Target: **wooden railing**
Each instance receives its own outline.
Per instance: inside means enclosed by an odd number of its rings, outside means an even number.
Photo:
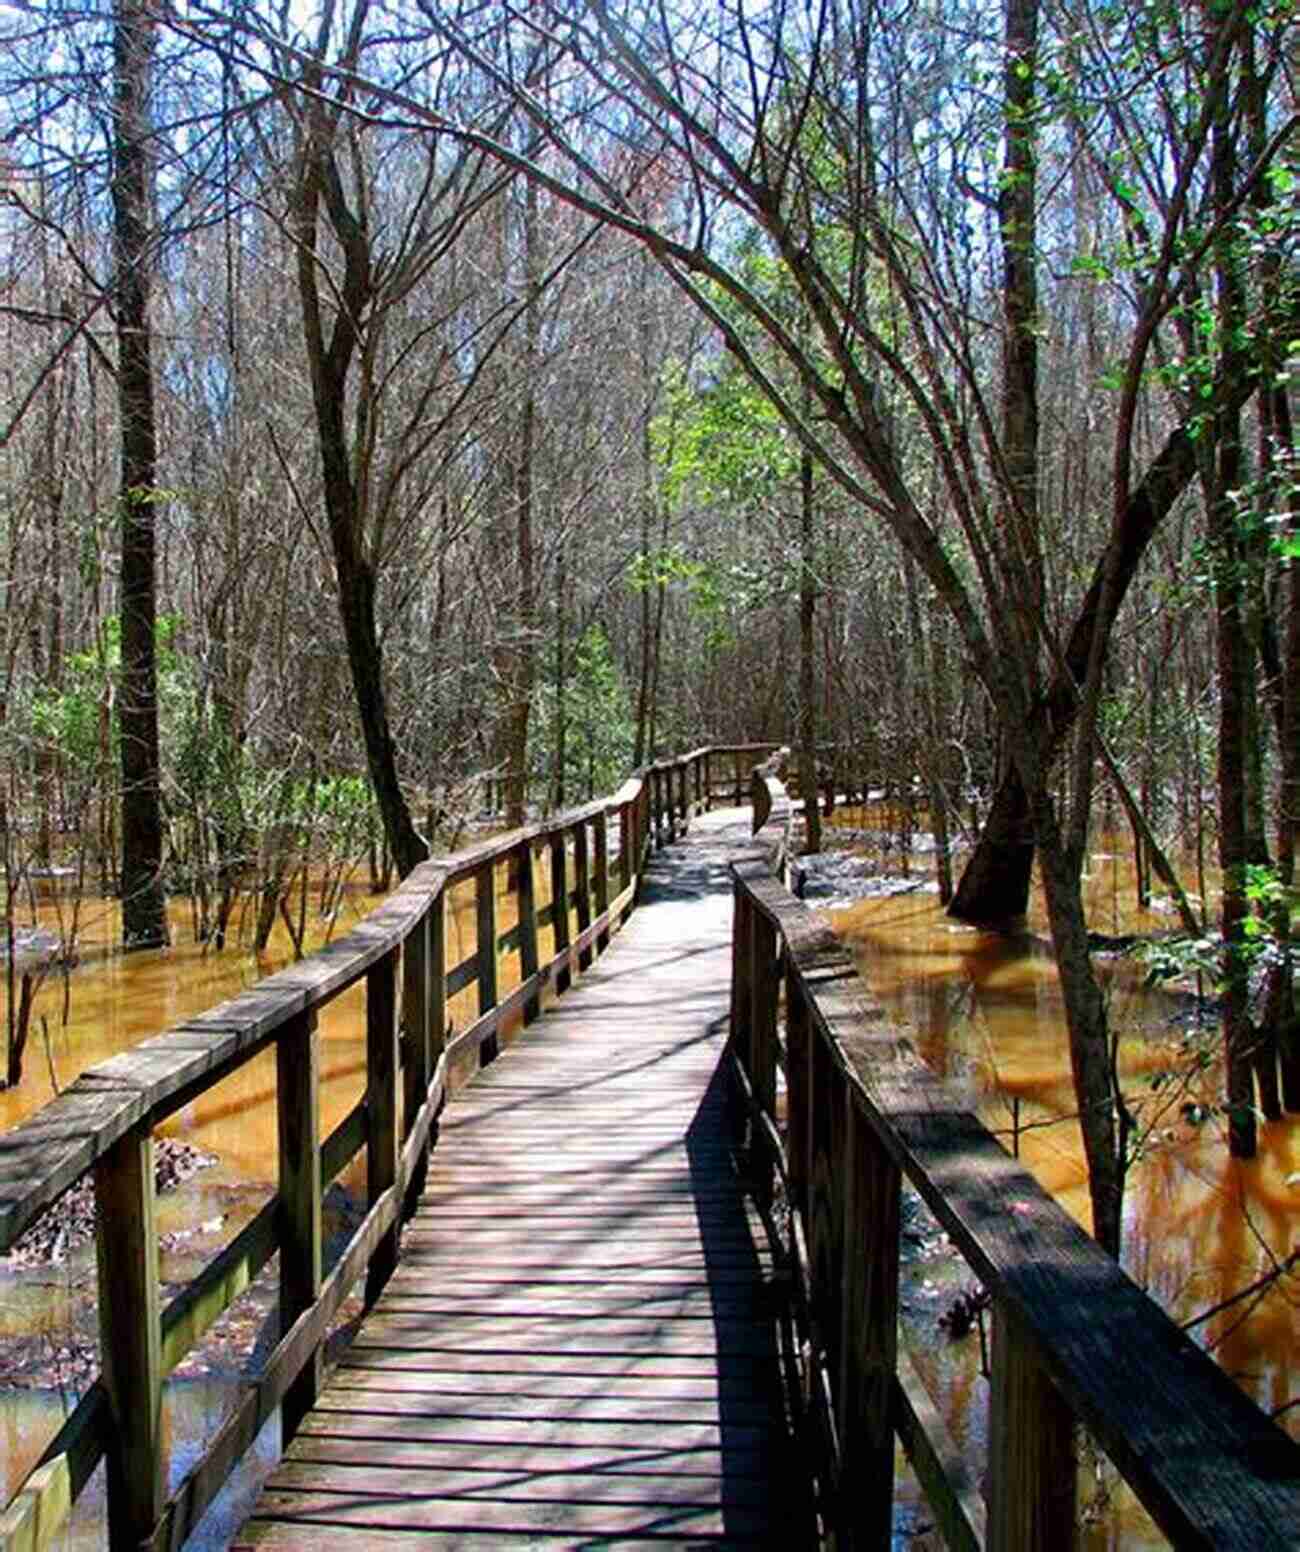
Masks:
[[[896,1436],[901,1439],[949,1548],[1055,1552],[1075,1544],[1076,1423],[1084,1426],[1176,1548],[1300,1548],[1300,1449],[1094,1243],[924,1064],[871,998],[848,952],[773,872],[786,861],[780,785],[772,782],[772,817],[747,857],[733,864],[735,896],[731,1048],[748,1115],[748,1148],[760,1203],[783,1197],[787,1209],[767,1216],[782,1243],[793,1293],[792,1353],[822,1491],[824,1516],[838,1549],[889,1547]],[[898,1342],[900,1188],[906,1176],[993,1299],[987,1493],[977,1492]],[[784,1120],[778,1107],[778,1068],[784,1071]]]
[[[324,1336],[345,1297],[364,1274],[367,1303],[372,1302],[397,1263],[401,1220],[423,1181],[434,1123],[451,1086],[495,1057],[504,1025],[536,1018],[544,991],[560,992],[605,947],[634,904],[648,848],[677,836],[716,795],[734,796],[768,746],[700,750],[645,767],[613,796],[418,867],[386,902],[345,938],[218,1007],[85,1072],[61,1095],[0,1140],[0,1254],[71,1185],[94,1172],[102,1371],[0,1517],[0,1549],[31,1552],[50,1543],[97,1464],[106,1458],[110,1544],[114,1548],[179,1548],[272,1411],[281,1407],[282,1438],[289,1439],[318,1392]],[[165,1120],[271,1045],[276,1051],[279,1155],[278,1195],[162,1310],[154,1200],[153,1132]],[[281,1334],[258,1379],[248,1385],[201,1459],[169,1496],[160,1416],[163,1379],[278,1252]],[[320,1135],[318,1012],[326,1003],[365,980],[366,1077],[364,1098],[327,1138]],[[328,1275],[322,1265],[322,1194],[363,1147],[366,1151],[367,1212]],[[448,892],[461,882],[473,882],[477,947],[457,965],[446,964]],[[478,1013],[458,1032],[447,1028],[448,1000],[476,986]],[[517,904],[516,925],[498,929],[498,872],[504,867]],[[547,852],[553,903],[538,907],[537,860]],[[519,985],[502,996],[499,966],[516,954]],[[552,927],[553,954],[539,962],[539,926]]]

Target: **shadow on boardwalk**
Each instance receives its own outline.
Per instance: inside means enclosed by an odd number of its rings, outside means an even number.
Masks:
[[[402,1262],[266,1487],[236,1546],[334,1552],[421,1547],[802,1547],[814,1544],[781,1398],[769,1255],[734,1168],[723,1061],[730,973],[730,896],[725,855],[744,833],[709,825],[658,858],[642,904],[607,955],[455,1101],[446,1114],[421,1206],[404,1233]]]

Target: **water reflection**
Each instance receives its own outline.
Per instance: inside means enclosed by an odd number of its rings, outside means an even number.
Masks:
[[[1300,1242],[1300,1116],[1260,1125],[1259,1158],[1245,1163],[1228,1158],[1225,1131],[1214,1110],[1223,1089],[1218,1059],[1197,1065],[1200,1051],[1218,1044],[1212,1021],[1200,1030],[1189,997],[1145,987],[1143,967],[1126,957],[1098,955],[1095,964],[1106,991],[1122,1080],[1142,1124],[1142,1146],[1128,1177],[1124,1237],[1125,1269],[1179,1321],[1191,1321],[1263,1277]],[[1034,901],[1024,934],[1007,938],[950,922],[931,893],[864,900],[829,914],[836,929],[853,949],[874,994],[911,1033],[920,1056],[971,1100],[985,1122],[1086,1229],[1090,1223],[1085,1168],[1074,1107],[1064,1016],[1040,899]],[[1273,1413],[1300,1397],[1300,1277],[1293,1275],[1197,1324],[1194,1334],[1262,1408]],[[909,1290],[909,1337],[927,1384],[942,1401],[957,1439],[982,1437],[987,1396],[973,1339],[949,1344],[936,1320],[945,1302],[971,1280],[964,1268],[932,1262],[916,1273]],[[1095,862],[1089,883],[1091,920],[1110,934],[1168,929],[1168,918],[1137,911],[1121,850],[1112,843]],[[1082,1542],[1091,1549],[1165,1544],[1131,1515],[1093,1525]],[[1300,1438],[1300,1405],[1283,1412],[1281,1423]]]
[[[81,907],[76,964],[68,975],[52,974],[38,994],[22,1084],[0,1094],[0,1130],[24,1120],[85,1069],[235,995],[292,960],[292,942],[279,922],[264,955],[255,956],[235,943],[219,954],[191,941],[189,909],[180,901],[169,908],[173,947],[124,955],[117,950],[121,920],[116,903],[97,901]],[[158,1197],[164,1303],[248,1223],[273,1192],[278,1152],[275,1053],[268,1049],[170,1118],[162,1130],[197,1146],[216,1161],[178,1190]],[[0,1504],[7,1500],[33,1466],[98,1366],[93,1249],[83,1244],[58,1266],[18,1272],[0,1265],[0,1386],[4,1386],[4,1428],[0,1435]],[[259,1288],[211,1334],[203,1355],[185,1362],[165,1387],[165,1417],[173,1486],[199,1456],[233,1403],[239,1376],[259,1338],[274,1295]],[[335,998],[320,1016],[322,1133],[327,1136],[361,1098],[365,1075],[364,985]],[[256,1458],[227,1486],[193,1546],[223,1546],[260,1469]],[[446,930],[448,963],[453,966],[477,950],[473,881],[451,890]],[[312,920],[306,951],[342,934],[380,901],[358,887],[345,896],[337,918]],[[79,1500],[69,1546],[102,1545],[103,1496],[92,1487]],[[57,936],[69,915],[66,902],[42,901],[22,926]],[[505,864],[496,869],[498,929],[507,932],[518,918]],[[474,986],[450,1000],[449,1018],[460,1029],[479,1012]],[[349,1202],[336,1191],[327,1201],[327,1232],[347,1233]],[[508,993],[519,981],[517,954],[500,965],[500,990]],[[364,1154],[340,1182],[358,1197],[364,1189]],[[546,852],[538,858],[538,905],[551,899]],[[263,1466],[275,1457],[274,1419],[259,1442]],[[541,954],[553,953],[553,930],[539,933]],[[70,1369],[66,1388],[50,1389],[62,1368]]]
[[[924,1060],[968,1095],[986,1121],[1086,1227],[1088,1208],[1060,1001],[1040,903],[1035,901],[1023,935],[1009,939],[949,922],[929,894],[866,901],[834,914],[835,925],[854,946],[874,992],[909,1029]],[[1130,1176],[1125,1223],[1125,1265],[1180,1320],[1192,1319],[1259,1277],[1300,1238],[1300,1123],[1294,1118],[1260,1127],[1260,1158],[1245,1165],[1230,1159],[1217,1121],[1189,1122],[1182,1104],[1213,1105],[1222,1081],[1213,1064],[1183,1087],[1160,1077],[1186,1061],[1190,1025],[1184,1001],[1144,988],[1140,968],[1125,960],[1101,960],[1114,1027],[1121,1032],[1120,1064],[1150,1134]],[[15,1124],[86,1067],[234,994],[291,957],[284,929],[261,960],[233,949],[219,956],[186,941],[188,913],[173,913],[174,948],[122,958],[110,949],[118,931],[115,907],[97,906],[85,914],[81,965],[68,985],[70,1022],[61,1020],[65,988],[54,979],[41,992],[23,1085],[0,1096],[0,1127]],[[179,1283],[248,1221],[273,1188],[276,1134],[274,1057],[268,1052],[175,1116],[167,1126],[216,1156],[218,1163],[158,1206],[161,1233],[218,1221],[217,1238],[167,1252],[162,1276]],[[1293,1278],[1202,1323],[1196,1334],[1263,1407],[1274,1411],[1299,1395],[1300,1282]],[[908,1336],[927,1384],[944,1402],[957,1439],[982,1440],[987,1388],[979,1377],[975,1342],[948,1343],[936,1323],[946,1298],[968,1280],[962,1267],[926,1265],[910,1294]],[[0,1340],[47,1333],[50,1343],[72,1343],[95,1276],[88,1255],[55,1274],[0,1274]],[[328,1132],[356,1103],[364,1077],[362,991],[336,999],[321,1018],[324,1126]],[[20,1482],[64,1416],[65,1397],[47,1389],[6,1393],[0,1442],[5,1497]],[[225,1416],[237,1381],[233,1373],[174,1380],[167,1389],[176,1471]],[[1150,931],[1169,919],[1137,912],[1123,856],[1114,845],[1095,860],[1089,885],[1092,920],[1107,932]],[[472,885],[456,889],[447,935],[450,964],[475,948]],[[1087,1547],[1156,1545],[1129,1520],[1102,1522],[1088,1531]],[[335,934],[376,903],[360,891],[349,898]],[[472,988],[449,1011],[459,1029],[477,1012]],[[513,924],[502,868],[499,928]],[[78,1513],[78,1525],[96,1523],[94,1495]],[[1300,1437],[1300,1406],[1284,1413],[1284,1425]],[[518,970],[506,964],[501,989],[513,986]],[[547,899],[544,852],[538,898]]]

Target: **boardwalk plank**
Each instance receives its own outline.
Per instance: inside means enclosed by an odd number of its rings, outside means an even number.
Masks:
[[[406,1548],[620,1547],[811,1546],[813,1539],[781,1407],[769,1253],[734,1172],[720,1067],[730,973],[730,904],[721,843],[697,837],[661,863],[643,904],[607,955],[516,1041],[446,1111],[419,1208],[404,1230],[401,1261],[264,1490],[235,1546],[273,1552],[405,1552]]]

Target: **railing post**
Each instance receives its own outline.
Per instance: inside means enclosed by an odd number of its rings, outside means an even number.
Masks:
[[[164,1487],[161,1429],[161,1346],[158,1251],[155,1217],[154,1148],[150,1131],[137,1127],[120,1138],[95,1164],[96,1230],[102,1377],[108,1395],[112,1425],[106,1442],[109,1540],[111,1549],[134,1548],[151,1532],[162,1510]]]
[[[841,1335],[842,1205],[842,1077],[838,1074],[825,1040],[815,1035],[811,1044],[809,1115],[811,1158],[808,1182],[808,1206],[805,1225],[812,1280],[813,1313],[832,1374],[837,1374]]]
[[[444,882],[431,902],[427,918],[427,978],[430,1079],[445,1048],[447,1031],[446,994],[446,886]]]
[[[518,923],[520,938],[520,964],[521,982],[537,974],[539,960],[534,856],[531,841],[525,840],[519,849],[518,906]],[[525,1025],[534,1021],[540,1013],[540,996],[536,992],[525,1001],[523,1016]]]
[[[734,754],[734,771],[735,781],[733,806],[738,806],[743,802],[745,791],[743,768],[744,753],[738,749]]]
[[[863,1550],[889,1546],[892,1535],[894,1443],[892,1400],[897,1356],[900,1172],[859,1110],[852,1085],[846,1085],[843,1152],[843,1279],[837,1419],[841,1449],[840,1518],[846,1547]]]
[[[751,1052],[750,1035],[752,1024],[752,946],[751,907],[747,892],[738,875],[733,884],[732,979],[730,1014],[730,1036],[732,1051],[752,1081],[752,1075],[749,1070]]]
[[[570,900],[568,878],[567,850],[563,831],[552,835],[549,842],[550,854],[552,917],[554,953],[557,957],[571,942],[569,915]],[[558,994],[566,991],[571,983],[571,972],[567,962],[557,969],[555,983]]]
[[[786,972],[786,1023],[787,1155],[791,1194],[791,1208],[806,1215],[808,1208],[808,1187],[812,1164],[809,1108],[811,1093],[811,1044],[812,1036],[807,999],[801,983],[791,971]]]
[[[756,1108],[776,1121],[777,1026],[780,979],[776,955],[777,935],[775,927],[759,909],[750,903],[750,966],[751,986],[749,1075]],[[771,1201],[773,1162],[767,1155],[767,1134],[756,1117],[751,1117],[749,1143],[750,1168],[757,1200],[764,1205]]]
[[[404,1039],[403,1084],[403,1136],[410,1136],[417,1115],[427,1096],[432,1067],[431,1016],[429,991],[430,969],[429,941],[431,912],[426,912],[404,942],[402,952],[402,1027]],[[413,1216],[427,1176],[428,1146],[426,1142],[407,1185],[404,1217]]]
[[[366,1004],[367,1051],[367,1201],[371,1205],[397,1181],[400,1146],[397,1100],[400,1058],[397,1019],[397,950],[390,950],[368,970]],[[365,1305],[371,1307],[397,1265],[401,1215],[377,1245],[367,1270]]]
[[[593,833],[595,858],[594,881],[596,916],[602,915],[608,910],[610,898],[608,844],[608,815],[602,811],[593,822]],[[597,934],[597,953],[603,952],[609,945],[610,935],[608,925]]]
[[[989,1552],[1044,1552],[1072,1544],[1076,1514],[1076,1470],[1073,1417],[1040,1363],[1032,1343],[1017,1319],[1000,1301],[994,1301],[988,1459],[989,1505],[986,1546]]]
[[[586,821],[581,821],[573,828],[575,899],[578,933],[582,934],[590,925],[592,917],[591,902],[591,882]],[[579,969],[587,969],[592,963],[592,951],[588,944],[579,950]]]
[[[649,782],[651,794],[651,828],[655,850],[661,846],[662,802],[661,773],[653,767],[649,773]]]
[[[475,872],[476,912],[477,978],[479,1001],[478,1013],[480,1017],[498,1004],[496,873],[494,862],[489,861]],[[499,1037],[495,1033],[480,1046],[480,1067],[486,1066],[495,1059],[499,1048]]]
[[[634,875],[634,862],[632,854],[635,826],[634,821],[635,803],[624,803],[619,811],[620,855],[620,893],[625,892],[632,883]]]
[[[320,1168],[319,1043],[316,1011],[311,1008],[290,1021],[277,1040],[277,1111],[279,1154],[280,1247],[279,1251],[280,1329],[283,1337],[298,1317],[316,1302],[322,1286],[322,1193]],[[281,1442],[288,1443],[317,1399],[322,1373],[322,1351],[318,1345],[286,1393],[282,1405]]]

